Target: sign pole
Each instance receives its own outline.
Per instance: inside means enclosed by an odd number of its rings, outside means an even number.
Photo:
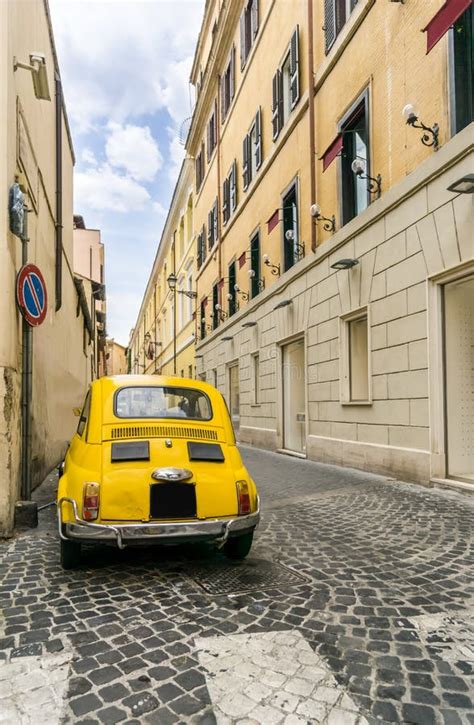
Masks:
[[[26,319],[23,316],[22,323],[22,401],[21,405],[22,415],[22,444],[21,467],[21,492],[23,501],[29,501],[31,497],[31,437],[30,414],[30,404],[32,392],[32,330]],[[21,238],[22,246],[22,266],[26,265],[28,260],[28,245],[29,241],[28,232],[28,210],[25,204],[24,209],[24,225]]]

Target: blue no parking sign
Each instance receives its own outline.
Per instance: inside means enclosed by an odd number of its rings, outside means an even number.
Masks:
[[[38,267],[32,264],[27,264],[22,267],[18,273],[16,294],[17,298],[17,304],[24,318],[30,326],[38,326],[44,321],[47,311],[47,293],[45,281]]]

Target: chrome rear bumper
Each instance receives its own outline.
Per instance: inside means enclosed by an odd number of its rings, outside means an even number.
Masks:
[[[257,495],[257,510],[249,515],[190,521],[162,523],[118,524],[97,524],[82,520],[78,514],[77,503],[72,499],[63,496],[57,503],[59,534],[62,539],[94,542],[107,541],[115,541],[119,549],[124,549],[127,544],[140,543],[157,543],[164,542],[171,543],[178,540],[194,539],[214,540],[218,545],[223,545],[228,537],[241,532],[253,530],[258,524],[260,519],[260,501]],[[65,502],[72,506],[75,523],[64,523],[62,519],[62,507]]]

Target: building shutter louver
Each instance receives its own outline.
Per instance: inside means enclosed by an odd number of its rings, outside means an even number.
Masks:
[[[243,189],[246,190],[249,184],[249,145],[249,135],[245,135],[243,142],[243,169],[242,173],[243,177]]]
[[[214,227],[213,220],[213,208],[208,214],[208,228],[207,232],[208,242],[208,246],[209,250],[211,250],[213,246],[214,241],[213,238],[213,231]]]
[[[227,223],[228,219],[229,201],[228,197],[229,191],[229,179],[225,179],[223,185],[223,199],[222,210],[223,222],[224,226]]]
[[[218,201],[216,198],[214,205],[213,220],[214,228],[213,232],[214,236],[214,241],[215,243],[218,239]]]
[[[233,100],[235,93],[235,61],[236,53],[235,46],[233,46],[231,51],[230,58],[230,93],[229,104]]]
[[[246,62],[247,56],[246,40],[245,23],[245,8],[240,17],[240,53],[241,71],[244,67]]]
[[[252,35],[254,39],[258,33],[259,23],[259,5],[258,0],[253,0],[251,8],[251,21]]]
[[[334,43],[336,36],[336,23],[335,0],[325,0],[324,5],[324,19],[325,41],[325,52],[327,53]]]
[[[291,38],[290,49],[290,83],[291,103],[291,107],[293,110],[299,99],[299,28],[297,26]]]
[[[225,73],[221,76],[220,80],[220,84],[221,116],[221,123],[223,123],[225,119],[226,113],[225,89]]]
[[[202,259],[203,263],[205,261],[207,252],[206,251],[206,229],[204,224],[201,231],[201,237]]]
[[[261,112],[261,108],[259,108],[256,115],[255,120],[256,137],[255,156],[255,161],[256,169],[259,169],[262,163],[262,135]]]
[[[272,137],[274,141],[278,137],[280,130],[280,90],[281,86],[280,79],[281,74],[279,69],[273,77],[272,84],[272,95],[273,99],[272,110]]]
[[[230,180],[230,210],[232,214],[237,206],[237,165],[235,160],[234,160],[231,171]]]

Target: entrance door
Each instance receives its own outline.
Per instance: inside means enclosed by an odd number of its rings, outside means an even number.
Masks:
[[[240,405],[239,382],[239,365],[236,363],[229,367],[229,407],[231,418],[235,432],[239,431],[240,421]]]
[[[285,449],[300,453],[305,453],[306,447],[305,392],[306,388],[305,377],[305,365],[304,340],[301,339],[285,345],[282,349],[283,410],[283,445]]]
[[[446,395],[447,462],[448,476],[474,483],[474,275],[445,285],[444,290],[445,363]]]

